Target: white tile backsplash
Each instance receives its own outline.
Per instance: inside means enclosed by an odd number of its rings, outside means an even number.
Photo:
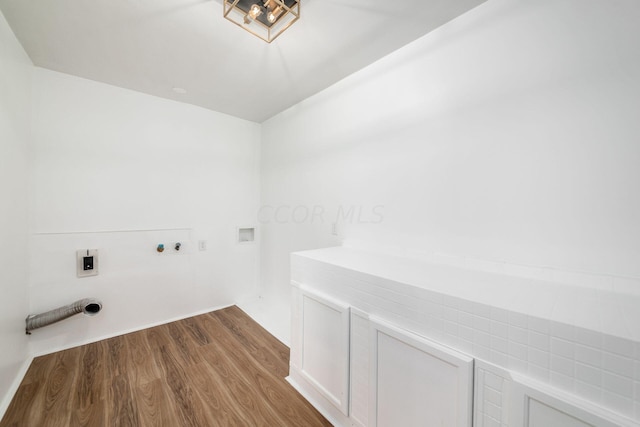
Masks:
[[[551,368],[552,374],[555,373],[572,378],[575,376],[575,364],[573,360],[565,357],[559,356],[552,354],[550,359],[551,363]]]
[[[499,321],[493,320],[491,323],[490,333],[494,336],[505,339],[508,339],[508,325],[505,323]]]
[[[594,367],[600,368],[602,363],[602,353],[600,350],[590,347],[585,346],[580,344],[575,344],[575,361],[590,365]]]
[[[528,334],[526,329],[516,326],[510,325],[508,329],[508,337],[510,341],[524,345],[528,345]]]
[[[575,376],[577,380],[595,387],[602,388],[602,370],[598,368],[578,362],[575,367]]]
[[[490,337],[490,346],[492,350],[498,351],[504,354],[508,354],[508,340],[494,335]]]
[[[529,345],[539,350],[547,352],[549,351],[549,335],[537,332],[533,330],[529,330]]]
[[[623,377],[606,371],[602,373],[602,383],[603,389],[613,393],[619,394],[625,396],[633,396],[633,380],[628,377]]]
[[[533,347],[529,346],[527,349],[528,353],[528,361],[530,364],[534,364],[538,367],[543,368],[548,370],[550,365],[550,356],[548,352],[539,350]]]

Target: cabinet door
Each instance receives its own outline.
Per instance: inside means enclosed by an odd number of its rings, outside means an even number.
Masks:
[[[520,378],[514,380],[512,388],[510,425],[518,427],[617,427],[631,425],[616,415],[594,405],[579,401],[574,397],[558,390]]]
[[[436,427],[470,427],[472,417],[473,358],[379,320],[372,320],[372,339],[369,425],[381,427],[413,426]]]
[[[343,414],[348,415],[349,376],[349,306],[343,303],[305,288],[301,288],[300,315],[300,335],[301,339],[300,372],[319,392],[336,406]]]

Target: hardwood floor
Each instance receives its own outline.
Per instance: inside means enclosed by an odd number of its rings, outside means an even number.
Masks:
[[[236,306],[44,356],[35,358],[1,422],[0,427],[17,426],[165,426],[169,427],[192,426],[325,426],[332,425],[283,379],[288,373],[289,349],[269,334]]]

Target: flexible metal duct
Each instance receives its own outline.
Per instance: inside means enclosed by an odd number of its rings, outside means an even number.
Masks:
[[[60,321],[76,314],[83,313],[86,315],[93,316],[102,310],[102,303],[98,300],[94,298],[85,298],[68,305],[36,315],[29,315],[26,319],[26,333],[30,335],[30,331]]]

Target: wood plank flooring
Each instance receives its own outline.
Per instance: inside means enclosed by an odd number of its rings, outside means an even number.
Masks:
[[[288,373],[289,350],[238,308],[234,306],[225,309],[90,344],[35,358],[0,424],[0,427],[17,426],[106,426],[165,426],[170,427],[193,426],[328,426],[332,425],[283,379]]]

